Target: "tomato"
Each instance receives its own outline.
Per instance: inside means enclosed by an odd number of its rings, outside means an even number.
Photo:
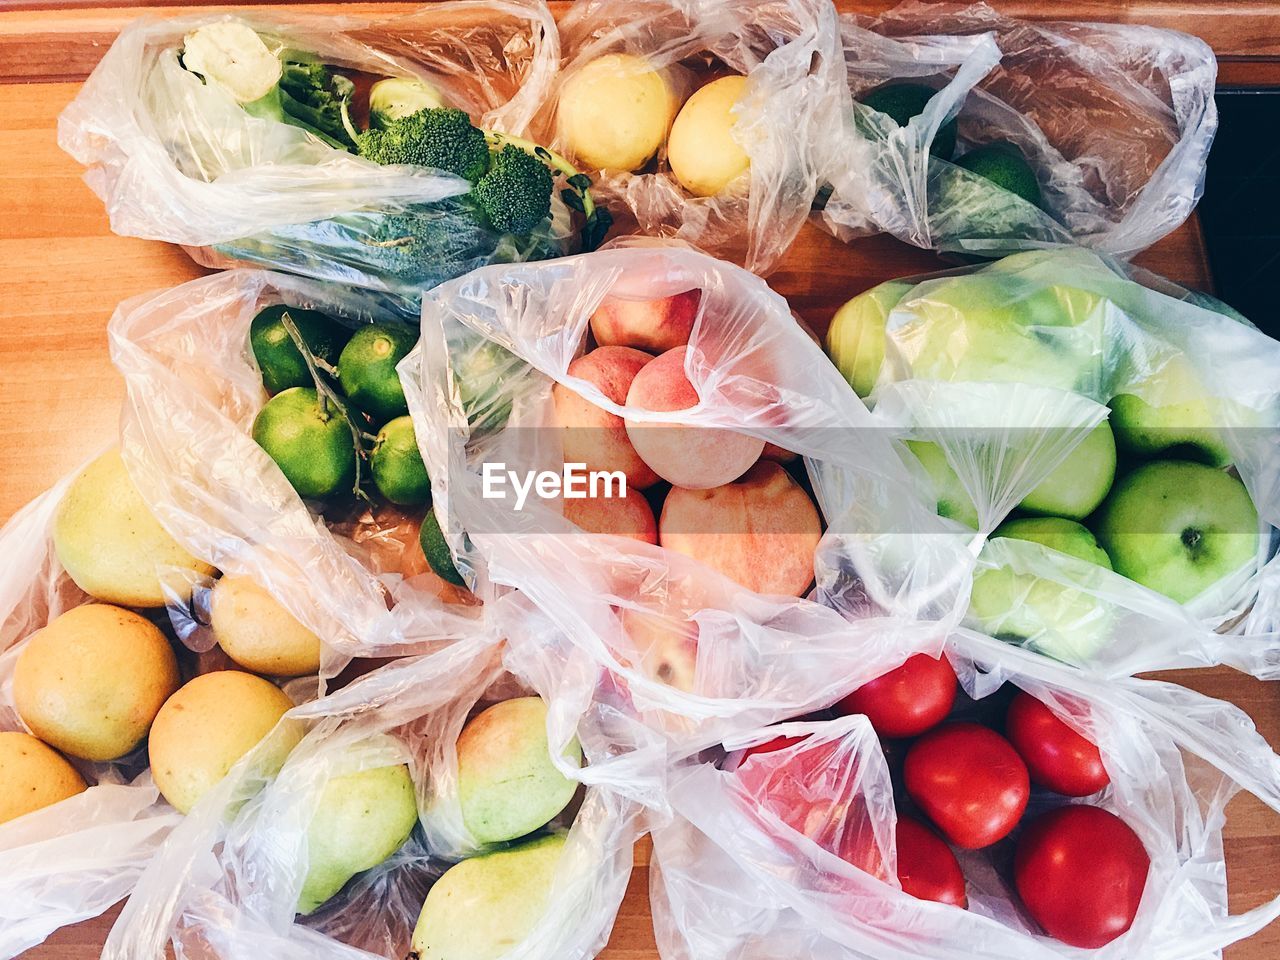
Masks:
[[[903,776],[908,794],[951,842],[966,849],[983,848],[1005,837],[1014,828],[1025,809],[1029,796],[1028,769],[1009,742],[997,733],[978,724],[955,722],[935,728],[913,744],[906,755]]]
[[[858,688],[839,702],[835,709],[840,715],[865,714],[879,735],[889,738],[913,737],[923,733],[943,721],[953,706],[957,691],[957,677],[946,658],[935,658],[920,654],[912,657],[900,666]]]
[[[942,839],[925,825],[914,819],[899,815],[896,828],[897,872],[903,891],[919,899],[940,902],[967,909],[967,900],[965,879],[956,857]]]
[[[1028,912],[1049,935],[1069,945],[1084,948],[1098,948],[1111,942],[1129,929],[1137,912],[1151,862],[1139,837],[1125,822],[1103,809],[1086,805],[1070,805],[1048,812],[1029,823],[1019,839],[1014,860],[1014,884]]]
[[[805,736],[780,736],[750,747],[744,750],[738,764],[740,766],[751,756],[759,754],[770,753],[785,749],[798,743],[805,739]]]
[[[1022,691],[1010,704],[1006,722],[1006,735],[1027,766],[1031,779],[1039,785],[1068,797],[1085,797],[1096,793],[1110,782],[1098,748],[1055,715],[1043,702]]]

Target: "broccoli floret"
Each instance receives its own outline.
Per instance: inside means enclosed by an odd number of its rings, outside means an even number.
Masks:
[[[472,125],[466,112],[453,108],[442,107],[423,110],[392,121],[383,129],[374,129],[353,135],[360,155],[378,164],[410,164],[432,168],[455,174],[473,183],[485,175],[489,167],[489,149],[483,132]]]
[[[355,90],[354,83],[348,78],[335,73],[324,64],[286,61],[279,84],[282,106],[286,115],[285,122],[319,130],[348,149],[354,146],[344,125],[342,114],[344,105],[350,102]]]
[[[492,156],[489,170],[472,188],[471,195],[493,227],[500,233],[527,234],[550,215],[551,197],[554,184],[551,172],[542,160],[514,145],[508,144]]]

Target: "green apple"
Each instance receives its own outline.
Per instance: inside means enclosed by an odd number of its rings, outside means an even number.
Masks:
[[[826,339],[826,350],[832,361],[860,397],[869,397],[878,379],[885,355],[885,332],[888,315],[914,285],[905,281],[893,280],[878,285],[850,299],[834,315]]]
[[[418,817],[414,786],[406,765],[392,765],[331,778],[324,787],[307,833],[308,869],[297,907],[298,913],[309,914],[339,892],[353,876],[380,864],[401,847],[411,834]]]
[[[553,761],[546,732],[547,706],[539,696],[506,700],[489,707],[468,722],[457,741],[459,797],[464,824],[477,842],[484,844],[503,842],[522,837],[546,825],[571,802],[578,784],[558,770]],[[582,752],[575,738],[563,753],[575,766],[581,766]]]
[[[933,483],[933,491],[937,500],[936,508],[939,515],[962,523],[976,530],[979,525],[979,515],[973,500],[948,462],[942,449],[937,444],[927,441],[907,440],[906,444],[925,469]]]
[[[1019,573],[1008,567],[981,570],[975,575],[967,618],[970,625],[997,638],[1027,645],[1054,658],[1079,664],[1091,658],[1106,641],[1111,618],[1108,610],[1090,593],[1029,573]],[[995,530],[991,540],[1006,538],[1033,542],[1070,556],[1111,570],[1111,561],[1087,528],[1075,521],[1051,516],[1011,520]]]
[[[1104,504],[1097,525],[1098,538],[1119,573],[1182,604],[1254,561],[1259,545],[1258,513],[1243,483],[1225,471],[1195,462],[1166,460],[1147,463],[1122,478]]]
[[[496,960],[523,941],[535,927],[547,908],[556,869],[565,845],[564,835],[547,835],[504,850],[468,859],[452,866],[430,887],[413,934],[411,947],[419,960]]]
[[[1113,483],[1117,459],[1115,440],[1110,425],[1104,420],[1078,443],[1068,456],[1021,501],[1020,507],[1027,512],[1082,520],[1090,514],[1102,503]]]
[[[1124,392],[1114,397],[1110,402],[1117,442],[1122,451],[1138,457],[1164,456],[1198,461],[1214,467],[1223,467],[1230,463],[1231,457],[1222,437],[1221,413],[1215,414],[1215,401],[1206,391],[1190,362],[1184,356],[1173,356],[1150,373],[1127,384]]]

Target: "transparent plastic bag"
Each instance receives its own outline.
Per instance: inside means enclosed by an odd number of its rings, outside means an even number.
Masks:
[[[475,635],[431,656],[399,659],[321,699],[295,709],[289,716],[308,725],[309,731],[276,777],[232,776],[182,824],[152,864],[109,937],[104,957],[160,957],[170,936],[178,957],[217,957],[223,960],[253,956],[404,957],[427,890],[453,861],[484,850],[464,829],[458,804],[456,738],[468,716],[492,702],[528,694],[528,685],[505,670],[499,646],[489,636]],[[546,909],[535,929],[503,957],[592,957],[603,948],[631,871],[632,849],[639,832],[638,806],[600,786],[591,786],[551,825],[568,833]],[[403,847],[380,865],[360,874],[310,916],[294,917],[307,870],[307,832],[323,787],[333,777],[400,763],[409,765],[421,821]],[[549,729],[553,750],[566,745]],[[565,763],[565,773],[576,778],[583,772]]]
[[[550,623],[512,646],[579,665],[581,690],[616,682],[615,694],[688,750],[743,719],[793,715],[831,691],[859,663],[878,660],[891,647],[937,643],[927,621],[954,616],[972,559],[968,536],[958,535],[926,502],[886,431],[870,428],[868,414],[778,297],[756,276],[687,248],[642,241],[538,266],[481,270],[425,297],[420,348],[399,367],[433,485],[436,512],[462,574],[486,601],[516,588]],[[606,410],[642,421],[729,428],[801,455],[827,528],[813,555],[817,599],[758,594],[683,553],[625,537],[586,534],[563,516],[563,499],[488,497],[485,473],[497,464],[516,475],[563,466],[563,435],[555,420],[552,384],[563,386]],[[611,290],[647,300],[694,289],[702,292],[684,368],[701,399],[694,408],[659,414],[615,404],[590,382],[566,372],[586,344],[588,319]],[[828,593],[864,595],[863,624],[853,625],[820,600]]]
[[[422,568],[417,517],[387,506],[376,507],[355,501],[339,516],[330,504],[330,521],[319,518],[295,491],[273,460],[253,441],[249,428],[267,397],[249,343],[249,324],[261,307],[276,303],[316,309],[354,325],[385,316],[377,294],[258,271],[234,270],[123,302],[108,326],[112,358],[125,379],[128,394],[122,427],[124,457],[135,482],[166,528],[191,550],[227,573],[250,576],[324,641],[323,677],[335,676],[351,657],[421,653],[474,631],[483,611],[471,600]]]
[[[1016,20],[981,4],[966,6],[906,2],[874,19],[850,14],[840,18],[852,101],[844,103],[843,143],[826,178],[834,189],[819,221],[842,240],[881,231],[920,247],[991,256],[1048,245],[1077,244],[1126,259],[1151,245],[1184,222],[1202,193],[1205,164],[1218,121],[1215,100],[1216,62],[1210,48],[1197,37],[1141,25]],[[1041,198],[1039,206],[932,152],[942,127],[958,117],[958,159],[973,148],[998,142],[1014,145],[1035,173]],[[895,81],[919,82],[939,90],[904,128],[857,100],[880,83]]]
[[[1043,935],[1024,912],[1008,879],[1012,840],[982,851],[958,851],[967,882],[968,909],[917,899],[903,892],[896,876],[895,793],[885,752],[866,718],[855,715],[827,721],[784,724],[743,734],[725,745],[731,752],[781,736],[806,737],[783,748],[717,763],[715,755],[678,766],[669,775],[670,818],[652,822],[651,897],[660,952],[667,960],[803,956],[865,960],[1076,957],[1080,951]],[[1099,958],[1142,957],[1146,960],[1202,960],[1280,917],[1280,899],[1236,915],[1229,914],[1222,834],[1228,801],[1242,788],[1280,812],[1280,761],[1241,710],[1174,685],[1134,679],[1103,682],[983,636],[960,631],[948,638],[947,653],[976,712],[1006,682],[1026,691],[1099,747],[1111,784],[1083,802],[1114,812],[1138,834],[1152,862],[1138,912],[1130,930],[1090,954]],[[1033,788],[1028,817],[1074,801]]]
[[[284,11],[224,13],[166,19],[142,18],[124,29],[59,120],[59,144],[89,169],[85,180],[105,202],[114,232],[182,244],[203,265],[221,267],[249,263],[405,295],[487,263],[553,256],[566,252],[570,229],[568,212],[558,203],[553,223],[523,243],[483,227],[456,200],[470,189],[463,179],[416,166],[381,166],[325,143],[306,130],[269,118],[251,116],[223,89],[207,86],[179,64],[178,51],[187,32],[208,23],[244,22],[283,48],[358,74],[424,80],[483,127],[521,136],[548,94],[560,56],[554,20],[541,0],[458,0],[389,20],[291,14]]]
[[[85,791],[0,825],[0,957],[14,957],[42,941],[57,928],[98,915],[129,894],[145,866],[180,817],[160,798],[146,767],[145,749],[111,763],[73,762],[89,786]],[[72,478],[68,477],[17,513],[0,531],[0,554],[6,561],[0,580],[0,731],[26,731],[14,708],[13,677],[15,663],[29,637],[60,614],[90,601],[64,572],[53,550],[52,527],[56,510]]]
[[[728,71],[749,78],[735,109],[735,137],[750,158],[750,172],[709,198],[693,196],[674,177],[667,162],[665,140],[655,160],[636,172],[591,170],[595,192],[614,208],[620,232],[677,238],[763,275],[775,266],[805,221],[827,153],[834,151],[844,91],[834,7],[818,0],[755,0],[726,4],[710,0],[587,0],[573,5],[559,23],[564,59],[548,111],[538,120],[558,150],[570,149],[557,126],[555,107],[561,92],[583,68],[604,55],[619,54],[637,56],[662,73],[679,103],[696,90],[699,73],[712,77]]]
[[[1275,439],[1280,428],[1280,393],[1274,385],[1280,346],[1219,303],[1090,252],[1077,249],[1020,253],[987,265],[902,281],[902,295],[886,314],[883,359],[868,401],[881,428],[911,443],[932,444],[957,488],[922,470],[921,483],[941,504],[967,500],[972,517],[956,524],[988,538],[1058,468],[1074,469],[1072,498],[1104,476],[1104,460],[1081,447],[1104,420],[1117,422],[1118,397],[1138,398],[1169,416],[1153,435],[1168,447],[1157,459],[1215,459],[1233,464],[1258,513],[1255,556],[1180,603],[1087,560],[1070,557],[1032,542],[1002,537],[986,543],[975,575],[1003,567],[1018,575],[1009,587],[1009,619],[997,619],[970,606],[974,627],[1114,675],[1223,662],[1262,676],[1273,676],[1278,665],[1274,558],[1280,499]],[[1145,458],[1124,445],[1098,503]],[[1045,583],[1052,595],[1039,622],[1013,624],[1040,615],[1035,590]],[[1097,505],[1080,504],[1085,521],[1097,527]],[[1255,531],[1223,526],[1222,530],[1253,537]],[[1128,412],[1126,436],[1137,434]],[[839,353],[841,333],[828,343]]]

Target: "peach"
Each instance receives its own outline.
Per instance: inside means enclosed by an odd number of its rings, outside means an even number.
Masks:
[[[657,527],[652,508],[642,493],[628,485],[624,497],[607,497],[563,498],[564,516],[581,529],[591,534],[608,534],[627,537],[651,544],[657,544]]]
[[[666,498],[659,523],[659,542],[661,546],[684,554],[712,568],[745,587],[758,593],[802,596],[814,578],[813,557],[821,535],[821,520],[812,499],[784,468],[771,461],[760,461],[738,480],[706,491],[674,487]]]
[[[619,610],[620,621],[637,656],[639,663],[627,665],[637,666],[651,677],[684,692],[694,692],[696,683],[697,645],[698,627],[693,621],[677,619],[660,613],[623,608]]]
[[[607,296],[591,317],[590,324],[596,341],[600,346],[619,345],[660,353],[688,344],[697,315],[701,299],[701,290],[695,289],[656,299],[635,299],[612,295]]]
[[[552,388],[557,420],[563,428],[563,458],[566,463],[585,463],[588,470],[621,471],[627,476],[628,487],[646,488],[658,480],[657,474],[640,458],[629,439],[623,419],[602,408],[564,385],[558,383]],[[627,347],[606,345],[574,360],[568,367],[569,375],[586,380],[594,385],[608,398],[619,405],[625,404],[628,391],[637,373],[653,359],[652,355]]]
[[[739,477],[759,458],[764,448],[764,441],[728,429],[660,422],[643,422],[627,418],[625,424],[627,434],[638,455],[661,477],[674,485],[691,489],[718,487]],[[689,409],[699,402],[698,394],[686,375],[684,365],[688,347],[677,347],[652,360],[633,379],[627,395],[626,406],[658,412]]]

